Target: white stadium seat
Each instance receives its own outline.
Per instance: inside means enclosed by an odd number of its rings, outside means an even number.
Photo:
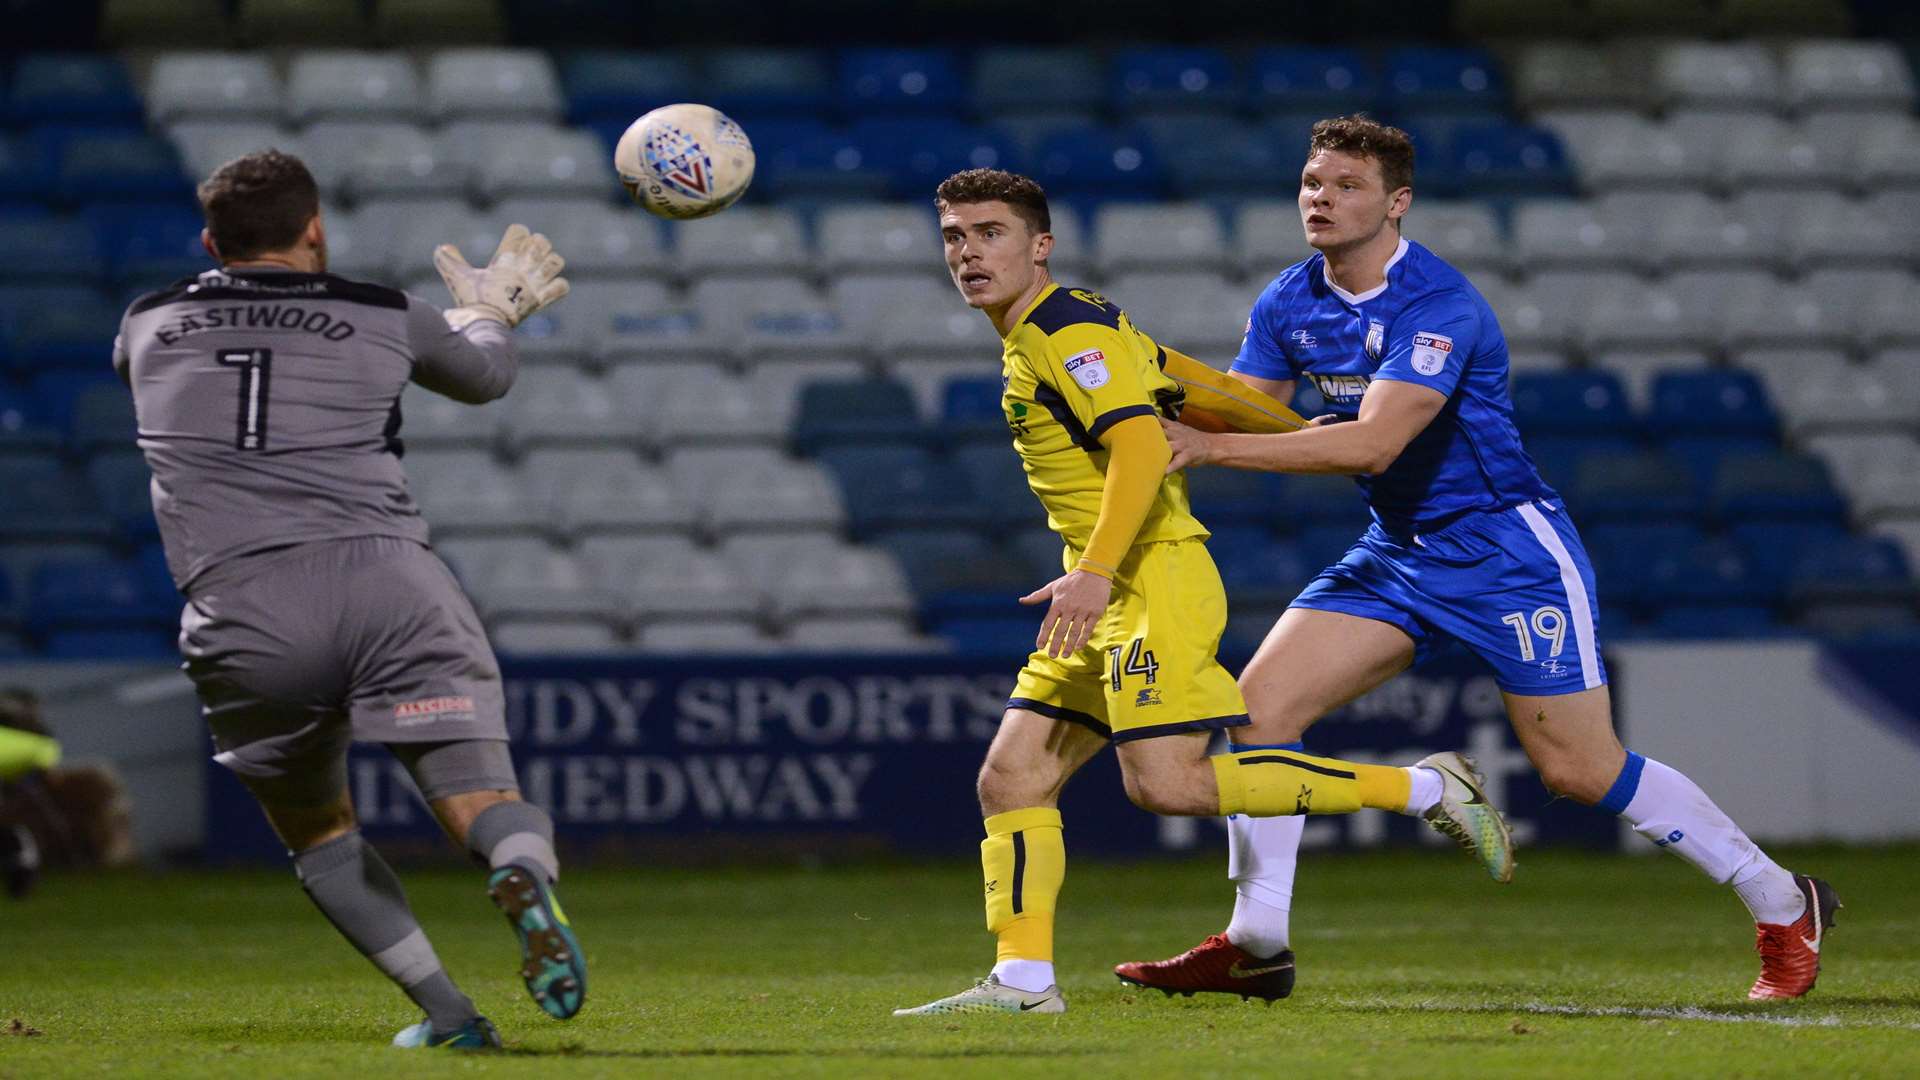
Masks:
[[[295,123],[306,123],[325,117],[394,118],[413,121],[423,115],[423,96],[417,72],[404,54],[396,52],[372,52],[343,50],[310,52],[296,55],[289,69],[286,99],[287,117]]]
[[[283,109],[282,84],[265,55],[213,52],[173,52],[156,57],[144,93],[149,118],[162,123],[181,119],[218,117],[223,120],[257,119],[277,121]]]
[[[907,205],[855,205],[830,208],[821,213],[816,224],[821,262],[830,273],[880,273],[891,269],[920,274],[942,265],[942,249],[937,218],[929,205],[915,204]]]
[[[1913,75],[1908,63],[1894,43],[1878,41],[1802,41],[1789,44],[1784,51],[1784,103],[1799,110],[1838,107],[1877,107],[1909,111],[1914,105],[1915,89]]]
[[[1652,78],[1656,99],[1669,106],[1720,106],[1740,108],[1773,108],[1781,99],[1781,73],[1773,52],[1766,45],[1680,42],[1655,47]]]
[[[1107,278],[1132,271],[1217,270],[1229,263],[1229,255],[1219,215],[1212,207],[1200,204],[1175,204],[1153,205],[1111,204],[1098,209],[1094,223],[1097,260]]]
[[[798,218],[785,208],[735,206],[724,213],[708,219],[678,223],[672,229],[680,271],[691,277],[725,274],[759,274],[798,271],[806,267],[811,258]]]
[[[450,49],[437,52],[428,60],[426,98],[429,114],[442,122],[466,116],[523,116],[557,121],[563,111],[564,101],[553,65],[545,53],[533,49],[489,49]]]

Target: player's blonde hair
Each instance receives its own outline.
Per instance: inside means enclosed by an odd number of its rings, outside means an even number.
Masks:
[[[1362,113],[1319,120],[1310,131],[1309,156],[1322,151],[1332,151],[1375,160],[1380,169],[1387,193],[1412,187],[1415,151],[1407,131],[1375,121]]]
[[[951,205],[1001,201],[1007,203],[1035,234],[1051,233],[1050,211],[1044,190],[1036,181],[1024,175],[996,169],[977,168],[955,173],[940,183],[935,194],[936,209],[943,213]]]

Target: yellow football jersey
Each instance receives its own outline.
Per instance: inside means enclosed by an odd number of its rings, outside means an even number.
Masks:
[[[1161,370],[1164,353],[1116,306],[1097,293],[1050,284],[1003,341],[1003,408],[1031,487],[1047,512],[1049,527],[1076,551],[1083,550],[1098,518],[1109,455],[1098,438],[1114,424],[1137,415],[1177,418],[1184,401],[1184,389]],[[1207,531],[1190,513],[1184,472],[1167,475],[1134,543],[1207,536]]]

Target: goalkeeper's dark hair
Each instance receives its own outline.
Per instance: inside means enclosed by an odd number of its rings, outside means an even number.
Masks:
[[[1319,120],[1311,129],[1308,156],[1323,151],[1332,151],[1374,160],[1379,166],[1387,193],[1412,186],[1415,152],[1411,138],[1404,130],[1378,122],[1362,113]]]
[[[936,209],[942,213],[951,205],[1001,201],[1007,203],[1035,234],[1051,232],[1051,218],[1045,192],[1037,182],[1026,176],[997,169],[977,168],[955,173],[940,183],[935,194]]]
[[[311,172],[298,157],[271,149],[250,153],[221,165],[196,190],[208,231],[223,261],[238,261],[289,248],[299,240],[308,222],[319,212],[319,193]]]

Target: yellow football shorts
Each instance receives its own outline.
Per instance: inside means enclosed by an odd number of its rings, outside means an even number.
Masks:
[[[1216,652],[1226,621],[1226,597],[1219,575],[1201,537],[1137,544],[1122,563],[1107,610],[1085,647],[1060,660],[1035,650],[1020,672],[1008,706],[1079,724],[1116,741],[1241,726],[1251,722],[1235,678],[1217,661]],[[1073,568],[1081,552],[1065,550],[1062,568]]]

